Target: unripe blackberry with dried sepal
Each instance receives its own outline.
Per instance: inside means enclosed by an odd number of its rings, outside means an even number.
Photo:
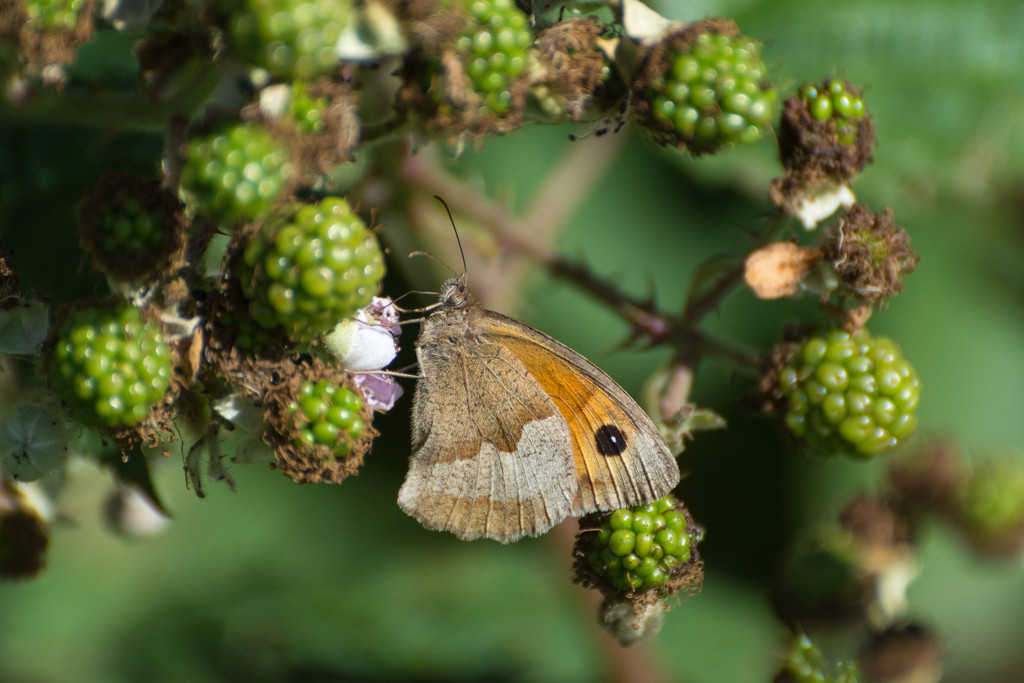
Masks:
[[[229,227],[265,215],[273,205],[286,196],[295,179],[295,173],[285,141],[275,137],[266,127],[255,121],[225,123],[209,133],[196,136],[186,144],[181,172],[181,186],[182,196],[188,206],[199,213],[220,219],[223,227]]]
[[[338,78],[322,77],[311,81],[296,81],[288,85],[280,84],[265,87],[260,92],[259,106],[243,109],[243,117],[261,121],[289,150],[294,169],[294,185],[316,187],[341,164],[353,161],[353,151],[359,143],[361,124],[358,107],[361,94],[349,83]]]
[[[428,22],[436,31],[422,51],[410,54],[403,67],[402,76],[405,85],[397,96],[396,107],[400,114],[415,112],[429,132],[438,132],[469,139],[509,133],[521,125],[528,84],[528,49],[533,41],[527,16],[512,0],[458,0]]]
[[[236,279],[223,276],[211,290],[202,293],[197,313],[203,321],[201,341],[201,362],[198,379],[213,397],[240,392],[250,400],[262,401],[264,393],[275,383],[277,377],[286,371],[298,347],[286,337],[283,328],[268,329],[255,322],[249,314],[249,304]],[[224,272],[231,272],[232,264],[240,258],[243,238],[236,232],[225,256]]]
[[[74,61],[76,52],[80,46],[91,40],[95,32],[94,11],[96,4],[93,0],[27,0],[22,3],[8,3],[3,11],[2,24],[11,29],[5,32],[5,37],[14,48],[20,63],[28,74],[41,77],[52,84],[53,73],[59,73],[61,79],[66,78],[66,70],[58,70],[48,73],[44,68],[53,65],[69,64]]]
[[[26,492],[28,489],[24,486],[16,484],[0,475],[0,580],[30,579],[37,575],[45,565],[45,555],[49,544],[48,529],[48,521],[45,514]]]
[[[602,48],[602,41],[609,28],[594,17],[575,17],[558,23],[544,30],[538,35],[536,53],[536,73],[532,74],[526,115],[527,120],[545,123],[565,121],[592,121],[615,114],[613,110],[624,106],[627,89],[614,65]]]
[[[1017,451],[994,456],[974,464],[960,486],[951,511],[952,520],[976,551],[986,556],[1002,558],[1020,558],[1024,552],[1024,453]]]
[[[839,514],[837,521],[821,525],[806,535],[791,549],[781,566],[773,598],[776,610],[783,620],[797,625],[817,621],[825,623],[859,623],[867,620],[874,624],[889,624],[901,619],[907,611],[906,588],[919,572],[912,526],[901,510],[891,502],[880,498],[860,497],[848,504]]]
[[[79,208],[78,219],[79,244],[94,266],[114,282],[130,286],[154,282],[184,266],[189,225],[182,205],[174,193],[162,186],[160,180],[143,178],[126,172],[109,172],[104,174],[99,183],[85,194]]]
[[[306,343],[333,329],[338,322],[353,315],[370,301],[379,288],[384,272],[383,256],[376,236],[342,197],[327,197],[313,204],[290,204],[247,231],[240,246],[242,251],[233,273],[249,303],[249,314],[258,324],[269,329],[281,327],[289,338],[298,343]]]
[[[810,637],[803,633],[796,635],[788,657],[781,669],[772,679],[773,683],[858,683],[861,679],[856,665],[847,661],[830,662]]]
[[[855,297],[880,308],[885,306],[888,297],[902,292],[904,275],[915,271],[920,257],[909,247],[910,236],[895,224],[891,207],[879,214],[871,213],[864,205],[856,204],[847,210],[830,229],[823,234],[819,244],[823,257],[831,266],[840,281],[836,293],[843,297]]]
[[[266,395],[266,421],[268,428],[263,438],[274,450],[278,468],[295,482],[317,482],[340,483],[349,476],[356,474],[377,433],[371,425],[373,413],[351,375],[314,359],[310,362],[293,364],[291,373]]]
[[[695,522],[683,503],[669,494],[651,503],[604,513],[594,513],[581,518],[574,553],[574,582],[600,591],[606,597],[600,620],[615,634],[653,635],[660,624],[659,603],[682,590],[699,591],[703,578],[703,566],[696,548],[703,536],[703,529]]]
[[[766,70],[760,55],[760,43],[740,35],[735,22],[722,19],[706,19],[671,33],[646,51],[631,85],[633,116],[659,144],[684,148],[695,154],[713,153],[727,145],[750,144],[760,139],[772,124],[777,112],[777,91],[768,83]]]
[[[822,456],[840,454],[858,458],[870,458],[892,450],[917,429],[916,410],[920,396],[920,384],[914,369],[903,357],[898,345],[888,338],[871,336],[865,329],[852,333],[839,329],[812,334],[796,341],[788,341],[777,346],[762,381],[768,405],[778,410],[788,432],[811,451]]]
[[[61,313],[47,343],[44,358],[51,387],[73,416],[85,425],[100,427],[116,438],[131,441],[140,438],[147,443],[155,443],[170,430],[173,420],[173,399],[178,387],[172,381],[176,362],[174,350],[165,337],[162,324],[126,301],[101,304],[81,302]]]
[[[873,160],[871,149],[876,145],[875,131],[870,114],[864,106],[858,88],[849,83],[827,80],[820,84],[803,86],[798,94],[785,99],[778,133],[780,158],[785,174],[773,181],[769,192],[773,202],[787,213],[801,219],[805,228],[810,229],[841,206],[851,206],[854,200],[849,182]]]

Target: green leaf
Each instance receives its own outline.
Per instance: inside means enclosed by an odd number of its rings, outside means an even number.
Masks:
[[[24,298],[22,302],[4,310],[0,310],[0,353],[15,355],[37,355],[41,344],[45,340],[48,329],[48,303],[40,298]]]

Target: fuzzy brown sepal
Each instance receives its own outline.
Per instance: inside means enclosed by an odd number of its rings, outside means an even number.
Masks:
[[[267,330],[251,319],[248,312],[248,303],[237,284],[229,281],[221,284],[220,288],[208,294],[203,303],[203,331],[200,379],[214,395],[238,392],[257,401],[262,401],[265,393],[290,368],[295,347],[284,334],[283,329]],[[240,346],[238,341],[243,334],[251,342]]]
[[[625,591],[614,586],[608,577],[595,571],[586,556],[592,551],[593,536],[600,528],[611,512],[592,513],[579,519],[579,529],[573,551],[574,561],[574,582],[586,588],[592,588],[602,593],[607,600],[615,602],[628,601],[640,606],[665,599],[682,591],[692,594],[700,592],[703,581],[703,564],[699,554],[698,545],[703,532],[683,502],[678,500],[673,508],[682,512],[687,520],[686,528],[691,537],[690,560],[676,567],[666,584],[655,588]]]
[[[123,171],[105,172],[98,184],[86,193],[79,207],[78,218],[79,245],[89,257],[93,266],[115,281],[135,285],[158,281],[166,278],[184,266],[189,225],[183,206],[175,194],[162,186],[160,180],[143,178]],[[142,249],[114,253],[107,251],[104,242],[109,236],[98,227],[104,214],[116,213],[124,202],[130,200],[137,203],[141,211],[157,219],[162,240],[156,250]]]
[[[839,527],[854,538],[860,547],[862,566],[876,568],[886,566],[891,563],[890,558],[895,557],[902,558],[910,551],[914,542],[914,535],[908,522],[890,501],[861,495],[843,508],[838,517]]]
[[[816,329],[808,325],[789,325],[784,328],[780,342],[774,346],[769,354],[763,358],[761,373],[757,390],[743,400],[749,408],[767,414],[785,410],[786,400],[778,387],[778,376],[787,363]]]
[[[654,142],[662,146],[685,148],[696,156],[716,152],[721,148],[717,145],[707,145],[685,137],[670,124],[656,117],[653,112],[651,92],[664,84],[666,75],[671,69],[674,55],[678,52],[688,52],[691,46],[702,33],[732,37],[740,36],[740,29],[734,21],[722,18],[712,17],[690,24],[668,35],[660,42],[650,47],[643,56],[631,84],[631,109],[634,117],[641,126],[649,132]]]
[[[95,0],[84,0],[75,25],[64,29],[42,29],[30,20],[24,0],[3,0],[0,4],[0,45],[15,47],[19,61],[23,64],[28,75],[37,76],[49,65],[73,63],[77,49],[92,38],[95,32]]]
[[[592,17],[578,18],[563,21],[541,32],[537,41],[537,51],[542,74],[532,79],[532,86],[544,88],[561,103],[569,119],[576,122],[596,119],[606,115],[623,99],[625,89],[598,44],[605,30],[604,24]]]
[[[259,231],[259,224],[250,223],[243,226],[234,233],[223,258],[220,280],[200,300],[197,313],[203,321],[200,351],[189,356],[198,360],[198,378],[213,395],[225,395],[238,392],[258,402],[262,402],[267,391],[278,382],[280,377],[290,372],[291,357],[297,350],[295,344],[288,339],[283,328],[266,329],[255,322],[249,312],[249,301],[244,295],[236,275],[247,241]],[[195,359],[190,363],[193,370],[197,363]]]
[[[356,474],[378,433],[372,426],[373,412],[363,400],[360,413],[366,427],[357,439],[349,443],[350,451],[343,456],[336,453],[331,445],[321,444],[310,446],[300,441],[299,431],[306,419],[294,409],[299,402],[299,388],[303,383],[326,381],[363,396],[350,374],[314,358],[311,363],[293,365],[294,371],[266,396],[266,417],[267,429],[264,433],[264,441],[273,448],[280,472],[299,483],[314,483],[323,482],[339,484],[345,479]],[[349,435],[341,435],[342,440]]]
[[[45,556],[49,541],[45,522],[31,509],[26,506],[22,494],[7,481],[0,477],[0,580],[13,580],[33,578],[45,567]]]
[[[854,144],[840,142],[836,119],[817,120],[810,113],[807,100],[795,94],[785,100],[778,133],[780,157],[785,172],[783,176],[774,180],[770,188],[771,199],[779,208],[795,207],[816,195],[819,190],[846,185],[873,160],[872,149],[876,144],[876,132],[869,112],[863,118],[850,120],[858,128]],[[847,91],[856,95],[861,90],[846,82]],[[823,86],[827,92],[828,80]]]
[[[909,247],[910,237],[904,230],[896,226],[892,209],[888,207],[883,213],[874,214],[861,205],[853,205],[825,235],[820,247],[826,260],[830,262],[843,285],[853,296],[876,306],[883,307],[887,298],[903,290],[903,275],[915,271],[920,257]]]
[[[889,628],[872,636],[859,653],[860,668],[866,680],[876,683],[938,683],[942,678],[944,649],[943,644],[936,634],[918,624],[912,623]]]
[[[20,281],[14,269],[13,260],[13,253],[4,248],[0,247],[0,306],[6,307],[13,304],[12,298],[20,294]]]
[[[468,12],[459,2],[432,0],[380,0],[381,4],[401,23],[404,31],[416,49],[435,56],[439,55],[444,46],[452,44],[465,25]]]
[[[891,496],[901,507],[914,513],[939,513],[950,508],[967,477],[966,456],[953,444],[942,441],[935,441],[919,448],[910,455],[892,463],[887,471],[887,486]]]

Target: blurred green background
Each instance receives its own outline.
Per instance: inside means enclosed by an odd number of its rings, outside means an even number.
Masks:
[[[100,524],[100,502],[110,486],[107,474],[83,462],[71,468],[45,571],[32,582],[0,585],[0,681],[283,680],[607,680],[613,641],[594,629],[594,606],[570,580],[570,557],[555,535],[503,547],[491,542],[464,543],[423,529],[394,505],[408,456],[408,398],[376,421],[381,437],[360,476],[339,486],[299,486],[261,466],[232,467],[237,493],[213,482],[204,501],[185,489],[178,448],[157,468],[157,487],[175,519],[161,536],[127,543]],[[1024,39],[1024,4],[1014,2],[751,1],[658,3],[669,18],[729,17],[765,45],[765,58],[782,88],[831,76],[862,84],[879,133],[874,162],[853,188],[874,212],[890,205],[922,260],[903,293],[871,321],[872,332],[896,338],[923,381],[918,443],[930,436],[949,437],[977,458],[1024,444]],[[783,629],[770,613],[769,582],[786,540],[817,521],[832,519],[850,495],[875,490],[886,462],[811,461],[784,450],[772,426],[733,407],[750,383],[729,367],[705,364],[693,399],[727,415],[730,430],[699,435],[681,459],[688,475],[676,490],[706,527],[704,592],[672,609],[661,634],[643,650],[669,681],[768,681],[787,649]],[[778,170],[770,143],[697,161],[634,140],[572,218],[560,246],[640,295],[653,283],[665,308],[678,307],[698,264],[715,253],[743,253],[765,221],[767,185]],[[82,272],[73,233],[77,199],[105,167],[146,168],[161,152],[160,138],[93,129],[9,122],[0,124],[3,241],[15,251],[23,284],[65,300],[103,290]],[[1024,679],[1024,573],[1019,564],[976,560],[946,528],[933,527],[922,541],[922,576],[910,588],[911,615],[937,631],[947,648],[945,681],[1008,681]],[[613,352],[627,331],[620,321],[570,286],[537,276],[519,316],[592,358],[634,394],[665,353]],[[549,168],[571,148],[568,128],[532,128],[468,152],[453,166],[462,177],[525,207]],[[817,318],[813,300],[762,303],[738,291],[709,320],[711,328],[755,347],[768,347],[788,320]],[[412,285],[397,278],[384,283],[395,296]],[[407,329],[402,344],[411,348],[415,332]]]

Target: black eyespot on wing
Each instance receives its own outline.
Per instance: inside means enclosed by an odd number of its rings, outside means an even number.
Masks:
[[[604,425],[595,431],[595,436],[596,446],[599,453],[606,456],[613,456],[622,454],[627,448],[626,438],[622,431],[617,427],[613,425]]]

